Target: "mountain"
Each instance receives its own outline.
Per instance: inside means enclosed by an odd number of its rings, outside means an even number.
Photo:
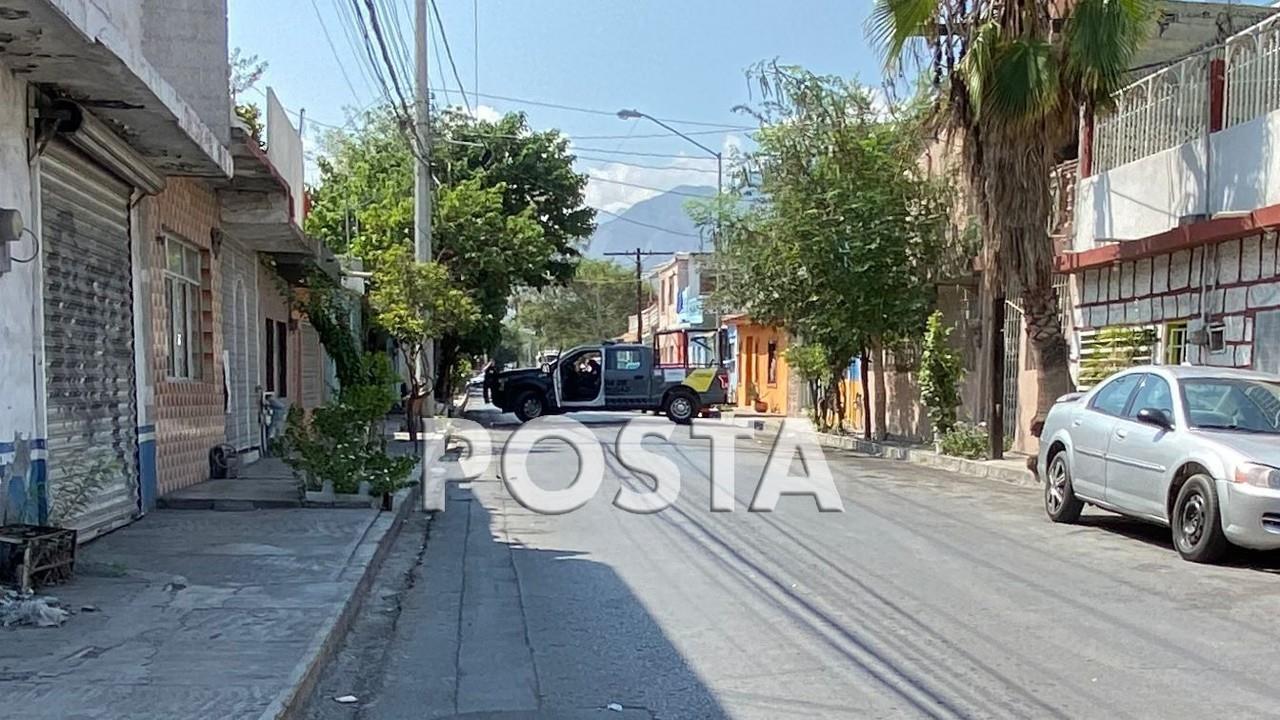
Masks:
[[[688,195],[711,198],[715,193],[715,188],[699,186],[680,186],[671,191],[637,203],[615,217],[602,213],[598,215],[599,224],[588,245],[586,256],[601,259],[611,252],[633,252],[638,247],[647,252],[689,252],[709,248],[709,236],[704,244],[698,237],[698,229],[689,218],[683,206],[692,199]],[[651,256],[643,259],[645,267],[650,268],[665,262],[669,256]],[[611,257],[618,263],[627,264],[627,258]]]

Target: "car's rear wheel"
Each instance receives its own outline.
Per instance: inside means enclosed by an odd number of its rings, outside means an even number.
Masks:
[[[1049,518],[1055,523],[1076,523],[1085,505],[1075,494],[1072,486],[1070,470],[1066,451],[1060,451],[1050,460],[1045,481],[1045,509]]]
[[[545,414],[545,399],[538,393],[534,391],[527,391],[518,396],[515,406],[515,413],[518,419],[522,422],[527,422]]]
[[[1229,543],[1223,530],[1217,494],[1213,479],[1206,474],[1196,474],[1187,480],[1180,490],[1170,520],[1173,542],[1180,555],[1188,561],[1200,563],[1211,563],[1221,559],[1228,549]]]
[[[699,412],[699,402],[692,393],[684,392],[675,392],[667,400],[665,411],[670,420],[678,424],[691,424],[693,417]]]

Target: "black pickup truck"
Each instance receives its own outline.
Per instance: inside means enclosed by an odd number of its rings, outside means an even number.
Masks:
[[[526,368],[493,373],[486,379],[493,404],[505,412],[514,413],[523,423],[542,415],[586,411],[622,411],[629,410],[662,411],[673,422],[686,424],[702,412],[727,402],[728,374],[716,362],[704,367],[691,366],[688,362],[662,364],[655,361],[654,348],[645,345],[606,342],[596,345],[581,346],[562,353],[556,361],[537,368]]]

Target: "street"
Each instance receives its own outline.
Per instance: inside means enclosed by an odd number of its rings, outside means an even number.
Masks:
[[[641,482],[608,453],[607,480],[594,501],[561,517],[536,515],[514,502],[495,473],[449,489],[448,510],[438,515],[389,566],[403,581],[395,592],[376,589],[362,621],[317,688],[307,713],[314,718],[464,718],[1117,717],[1263,716],[1272,714],[1280,695],[1271,668],[1280,602],[1273,576],[1280,558],[1239,552],[1222,568],[1185,564],[1171,548],[1165,530],[1090,510],[1080,527],[1053,526],[1044,517],[1038,492],[889,461],[828,453],[846,512],[819,513],[810,497],[786,497],[772,515],[746,512],[768,447],[745,439],[737,447],[737,506],[732,514],[709,511],[709,443],[681,429],[670,444],[646,440],[681,467],[683,484],[677,505],[655,515],[630,515],[609,505],[616,488]],[[530,475],[546,485],[565,484],[576,459],[566,445],[537,445]],[[607,447],[630,414],[577,415]],[[513,419],[488,412],[498,443],[515,427]],[[333,701],[359,683],[358,703],[344,706]]]

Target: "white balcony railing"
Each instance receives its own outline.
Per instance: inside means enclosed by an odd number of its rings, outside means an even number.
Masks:
[[[1280,108],[1280,14],[1270,18],[1231,37],[1225,42],[1226,77],[1224,128],[1240,124]]]
[[[1100,173],[1166,149],[1178,146],[1204,135],[1209,125],[1209,82],[1211,61],[1222,53],[1219,47],[1194,55],[1137,81],[1115,94],[1113,110],[1096,118],[1094,128],[1092,172]]]

